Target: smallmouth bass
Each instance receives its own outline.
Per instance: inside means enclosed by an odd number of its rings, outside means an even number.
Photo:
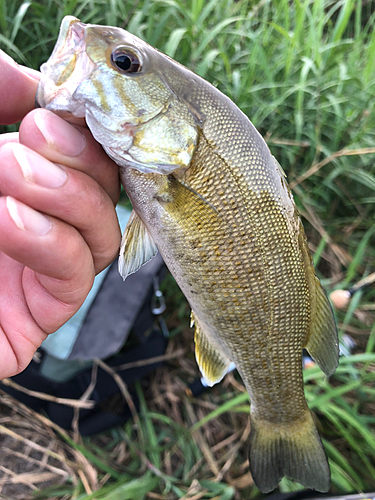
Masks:
[[[250,121],[227,97],[203,79],[134,36],[118,28],[84,24],[70,15],[63,20],[58,40],[50,59],[41,67],[42,77],[37,96],[40,105],[58,113],[69,113],[85,119],[94,137],[119,166],[121,180],[133,206],[133,212],[124,234],[120,251],[119,268],[124,278],[153,257],[158,249],[190,304],[195,331],[196,358],[201,371],[211,385],[220,381],[233,360],[242,378],[251,398],[250,468],[255,483],[264,494],[275,488],[284,475],[314,489],[328,492],[330,479],[329,467],[320,439],[304,397],[302,370],[302,349],[306,348],[327,376],[335,371],[338,361],[338,339],[331,307],[315,273],[301,222],[283,171]]]

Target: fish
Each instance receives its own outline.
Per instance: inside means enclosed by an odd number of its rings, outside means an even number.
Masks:
[[[68,16],[62,20],[59,36],[51,56],[41,67],[42,75],[37,94],[38,105],[59,114],[84,118],[94,137],[119,167],[121,181],[134,208],[122,239],[118,269],[124,278],[138,269],[159,251],[190,305],[197,363],[209,386],[217,383],[224,377],[231,362],[235,364],[250,396],[249,464],[254,483],[264,493],[272,492],[284,475],[316,491],[327,492],[330,485],[330,469],[312,414],[305,401],[301,353],[306,350],[328,377],[334,372],[338,363],[338,337],[332,309],[315,271],[301,220],[283,170],[250,120],[233,102],[210,83],[140,39],[120,28],[82,23],[76,17]]]

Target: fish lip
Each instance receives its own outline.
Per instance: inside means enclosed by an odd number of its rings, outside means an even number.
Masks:
[[[77,37],[80,42],[84,41],[85,37],[86,28],[87,24],[82,23],[81,21],[77,19],[76,21],[71,21],[70,25],[70,29],[73,34]]]
[[[60,28],[59,35],[52,53],[50,59],[55,59],[58,53],[66,51],[66,44],[68,40],[70,43],[74,42],[73,50],[74,52],[77,50],[77,46],[83,46],[83,41],[84,43],[86,25],[79,20],[79,19],[72,16],[65,16],[62,21]],[[72,38],[72,34],[74,35]]]
[[[44,107],[64,117],[75,116],[84,117],[85,115],[81,105],[76,112],[77,106],[74,100],[74,93],[80,83],[90,75],[95,69],[95,64],[88,55],[85,49],[86,29],[89,25],[84,24],[78,19],[72,16],[65,16],[61,24],[58,40],[50,57],[41,67],[41,71],[42,75],[38,87],[35,100],[36,107]],[[68,72],[64,80],[64,70]],[[62,64],[62,70],[58,68]]]

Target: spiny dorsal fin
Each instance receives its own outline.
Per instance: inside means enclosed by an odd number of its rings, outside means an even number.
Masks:
[[[157,254],[157,248],[149,232],[144,224],[134,210],[133,210],[130,216],[122,238],[118,264],[119,272],[125,281],[127,276],[135,272],[144,264],[151,260]]]
[[[324,290],[316,276],[315,277],[314,289],[310,293],[316,296],[311,299],[311,323],[310,330],[305,347],[313,359],[327,376],[331,375],[337,368],[339,355],[339,347],[337,331],[332,309]]]
[[[191,317],[191,326],[195,324],[195,334],[194,338],[195,342],[195,353],[198,366],[208,385],[212,386],[220,381],[226,374],[231,361],[216,347],[210,341],[200,326],[192,310]]]

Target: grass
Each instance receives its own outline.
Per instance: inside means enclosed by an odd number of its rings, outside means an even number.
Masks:
[[[0,0],[0,47],[22,64],[37,68],[51,53],[62,17],[67,14],[75,15],[85,22],[122,26],[192,69],[218,87],[239,105],[265,137],[272,151],[286,172],[304,222],[318,272],[328,292],[336,288],[347,288],[374,270],[375,166],[373,149],[375,145],[375,16],[371,2],[357,0],[275,1],[185,0],[141,0],[137,2],[113,0],[79,0],[12,1]],[[173,359],[146,384],[137,386],[141,406],[138,419],[96,438],[74,440],[67,433],[59,432],[70,459],[69,479],[42,489],[35,486],[34,498],[78,499],[157,498],[216,499],[255,498],[259,496],[247,472],[245,443],[248,432],[249,400],[238,377],[230,373],[223,383],[194,400],[185,395],[186,381],[192,381],[198,374],[193,356],[192,333],[187,327],[189,310],[172,279],[168,279],[164,286],[169,304],[167,321],[171,330],[170,352],[180,348],[184,353],[179,360]],[[375,289],[370,287],[355,295],[346,311],[336,311],[340,334],[350,334],[358,344],[355,353],[342,359],[335,375],[328,381],[316,367],[305,371],[307,401],[316,414],[332,470],[332,491],[338,493],[375,489],[374,387],[375,377]],[[13,406],[13,413],[38,422],[37,416]],[[279,487],[283,492],[299,488],[296,484],[284,479]]]

